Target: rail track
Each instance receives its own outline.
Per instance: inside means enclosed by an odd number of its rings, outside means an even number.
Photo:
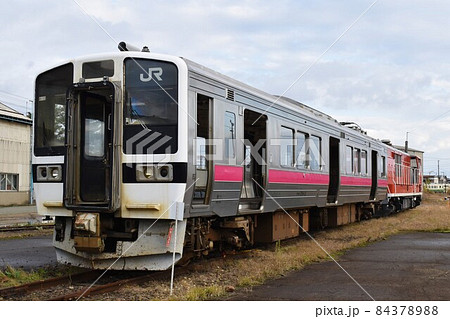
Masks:
[[[0,226],[0,232],[8,232],[23,231],[34,230],[47,229],[51,229],[55,226],[52,224],[39,224],[35,225],[31,225],[15,226]]]
[[[56,278],[51,278],[46,280],[42,280],[13,287],[6,288],[0,289],[0,296],[4,299],[9,299],[13,298],[22,297],[26,295],[36,291],[48,289],[60,285],[70,284],[75,281],[82,279],[86,279],[90,278],[94,280],[96,278],[100,275],[100,272],[89,271],[71,275],[69,275]]]
[[[0,289],[0,297],[4,300],[22,300],[33,299],[53,301],[64,301],[77,300],[90,296],[102,294],[115,291],[123,287],[128,285],[144,283],[152,280],[165,279],[170,279],[170,270],[155,272],[146,272],[142,271],[136,272],[130,272],[110,271],[94,285],[92,284],[102,275],[102,271],[94,270],[61,277],[48,279],[8,288]],[[178,269],[176,274],[181,274],[186,271],[182,269]]]
[[[78,300],[89,296],[102,294],[115,291],[125,286],[135,284],[139,284],[147,282],[153,280],[162,279],[170,276],[170,271],[164,271],[162,272],[153,272],[132,276],[131,278],[127,278],[99,285],[95,285],[91,287],[87,287],[72,293],[61,295],[54,298],[48,299],[51,301],[63,301]]]

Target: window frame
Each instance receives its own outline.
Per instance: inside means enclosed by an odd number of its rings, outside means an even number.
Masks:
[[[296,169],[309,169],[309,163],[307,153],[308,155],[308,146],[309,134],[301,131],[296,131],[295,136],[295,160],[294,164]],[[302,146],[300,149],[298,140],[299,141],[298,137],[300,137],[300,135],[304,137]],[[302,153],[304,158],[302,167],[299,164],[299,160],[298,162],[299,157]]]
[[[82,77],[86,79],[92,79],[103,78],[104,76],[109,77],[113,77],[115,73],[115,64],[113,59],[106,59],[108,60],[103,60],[87,61],[82,63]]]
[[[395,176],[398,177],[402,177],[402,155],[398,154],[394,154]]]
[[[66,148],[65,144],[66,134],[67,90],[73,85],[74,67],[74,63],[67,63],[46,71],[38,75],[35,82],[35,97],[34,132],[34,144],[33,148],[35,156],[57,156],[64,155]]]
[[[386,156],[381,156],[380,161],[380,177],[384,177],[388,176],[386,174]]]
[[[367,150],[361,150],[360,157],[360,166],[361,174],[365,176],[367,176],[368,172],[367,157],[368,153]],[[362,155],[365,154],[365,156]],[[364,166],[363,163],[363,161],[364,162]],[[364,161],[363,160],[364,157]]]
[[[309,169],[313,170],[314,171],[320,171],[323,169],[322,158],[322,138],[319,136],[314,134],[310,134],[308,138],[308,147],[307,158]],[[311,146],[316,143],[313,142],[314,138],[317,138],[318,142],[318,155],[316,159],[314,161],[312,156],[311,155],[311,154],[315,153],[311,151]],[[317,163],[317,167],[312,165],[314,164],[312,163]]]
[[[285,126],[281,125],[283,126],[280,126],[280,166],[283,167],[289,168],[293,168],[295,163],[295,156],[294,149],[295,139],[294,141],[295,135],[295,130],[289,127]],[[283,135],[283,129],[285,132],[290,131],[291,135],[289,137]],[[285,140],[290,140],[290,143],[284,143]],[[285,149],[284,145],[285,147],[286,145],[286,151]],[[290,152],[292,154],[289,154],[289,150]],[[290,163],[287,162],[290,161]]]
[[[225,111],[224,114],[224,135],[223,133],[224,139],[224,158],[227,159],[235,159],[236,157],[236,115],[234,112],[230,111]],[[233,131],[231,133],[231,138],[227,138],[226,134],[228,126],[227,125],[227,119],[232,119],[229,117],[227,117],[227,114],[232,116],[233,122],[231,123],[231,127]],[[231,157],[229,153],[230,149],[230,144],[233,152],[232,156]]]
[[[123,75],[124,82],[123,87],[122,135],[123,149],[123,153],[127,155],[172,155],[177,153],[180,148],[180,111],[180,71],[176,63],[171,61],[143,58],[126,58],[123,62],[123,66],[124,70]],[[147,91],[151,92],[157,98],[168,96],[167,101],[161,100],[161,105],[165,105],[165,108],[156,109],[153,105],[151,108],[167,113],[176,113],[167,119],[174,122],[167,125],[159,123],[148,123],[141,120],[145,118],[153,118],[152,109],[146,114],[141,114],[134,109],[143,103],[144,107],[150,109],[150,104],[146,104],[145,101],[152,101],[148,94],[143,94]],[[174,72],[174,84],[168,83],[156,84],[156,91],[151,91],[151,86],[147,87],[136,80],[141,86],[134,84],[130,84],[132,72],[135,71],[140,74],[140,81],[150,83],[155,82],[152,78],[153,73],[149,74],[143,74],[141,69],[143,66],[148,67],[162,68],[167,65],[173,70],[164,69],[164,74]],[[127,141],[146,129],[170,137],[170,141],[153,150],[151,145],[158,143],[158,137],[137,151],[135,143],[128,145]],[[152,149],[153,153],[147,153],[148,149]],[[169,143],[170,151],[167,151],[167,144]],[[174,90],[170,89],[173,85]],[[139,67],[135,66],[137,62]],[[174,92],[169,95],[168,92]],[[137,100],[140,98],[144,101]]]
[[[18,192],[19,190],[19,183],[20,185],[19,178],[19,174],[11,173],[0,173],[0,192]],[[3,189],[3,181],[4,183],[4,188],[6,189]],[[7,189],[9,185],[10,189]]]
[[[345,173],[349,175],[352,174],[353,174],[353,166],[354,168],[353,161],[354,160],[353,153],[353,147],[349,145],[346,145],[345,154]]]
[[[360,149],[355,147],[354,149],[353,147],[353,174],[356,175],[360,174],[361,172],[361,151]]]

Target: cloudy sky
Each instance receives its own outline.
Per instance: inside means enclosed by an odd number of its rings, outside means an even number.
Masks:
[[[0,1],[0,44],[0,101],[24,113],[31,108],[33,96],[33,81],[39,72],[63,60],[82,55],[116,50],[116,41],[124,41],[140,46],[148,45],[152,51],[186,57],[272,94],[281,94],[292,85],[285,95],[329,114],[338,120],[356,122],[372,136],[381,139],[389,139],[396,144],[403,144],[408,131],[410,147],[425,150],[425,173],[437,172],[437,163],[440,159],[440,171],[450,175],[450,18],[450,2],[442,0],[350,0],[340,1],[324,0],[260,1],[238,0],[219,1],[99,0],[20,0],[16,1]]]

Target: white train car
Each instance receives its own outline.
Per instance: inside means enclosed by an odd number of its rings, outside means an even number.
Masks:
[[[255,242],[268,242],[297,236],[301,230],[308,230],[310,220],[323,225],[341,225],[375,213],[387,194],[386,145],[359,130],[342,125],[327,115],[289,99],[272,96],[183,58],[138,51],[124,51],[73,59],[37,75],[34,128],[33,174],[38,213],[55,217],[54,244],[59,262],[83,267],[103,269],[144,269],[159,270],[171,267],[173,252],[177,262],[184,256],[204,254],[217,245],[248,246]]]

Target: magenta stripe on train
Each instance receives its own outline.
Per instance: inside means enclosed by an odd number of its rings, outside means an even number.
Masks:
[[[214,179],[216,181],[237,182],[242,182],[243,180],[243,167],[236,166],[216,165],[215,164]]]
[[[269,183],[276,183],[299,184],[317,184],[328,185],[329,181],[329,176],[326,174],[309,173],[297,172],[278,170],[271,169],[269,172]]]

